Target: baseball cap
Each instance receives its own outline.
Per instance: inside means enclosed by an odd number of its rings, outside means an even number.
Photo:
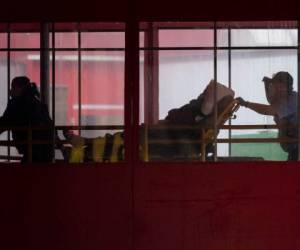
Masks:
[[[293,84],[293,78],[288,72],[284,71],[280,71],[276,73],[270,78],[265,76],[262,81],[268,83],[275,83],[280,82],[288,84],[290,86],[294,85]]]

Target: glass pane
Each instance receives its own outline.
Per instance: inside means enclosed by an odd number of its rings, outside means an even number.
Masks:
[[[81,47],[84,48],[124,48],[125,42],[125,33],[123,32],[82,32],[81,35]]]
[[[55,48],[74,48],[74,49],[78,47],[78,33],[76,32],[55,32]],[[49,47],[52,48],[52,31],[49,35]]]
[[[79,126],[78,117],[78,60],[78,52],[66,51],[56,51],[55,54],[55,126]],[[55,150],[55,159],[60,160],[69,161],[72,146],[69,141],[69,143],[62,144],[60,149]],[[50,83],[51,88],[50,97],[50,112],[52,117],[52,92],[53,84],[51,84],[52,80],[52,68],[51,66]],[[58,137],[62,140],[66,139],[64,135],[62,130],[58,130]],[[78,134],[78,129],[73,132]]]
[[[214,34],[213,27],[199,27],[190,22],[188,27],[183,23],[178,22],[158,23],[142,23],[140,33],[140,123],[141,127],[140,142],[140,158],[145,161],[162,160],[170,161],[177,160],[212,160],[213,156],[212,152],[217,152],[218,161],[245,160],[286,160],[288,154],[291,160],[297,150],[296,142],[297,106],[297,79],[297,48],[259,49],[255,50],[256,45],[266,47],[275,46],[294,47],[298,46],[297,22],[267,22],[231,22],[217,23],[217,47],[233,46],[231,50],[218,49],[216,60],[216,72],[214,72],[214,50],[193,50],[185,49],[163,50],[158,48],[165,47],[199,47],[203,46],[212,47],[214,42]],[[197,119],[198,130],[203,120],[207,121],[207,116],[199,118],[197,113],[192,113],[191,108],[192,103],[202,108],[209,104],[212,108],[214,119],[211,123],[207,122],[209,134],[205,128],[203,133],[194,134],[188,130],[191,124],[195,124],[195,120],[188,120],[187,112],[191,112]],[[269,91],[275,91],[273,85],[268,85],[267,91],[262,80],[264,76],[271,78],[279,71],[288,72],[293,78],[293,90],[281,81],[277,98],[273,98],[270,103]],[[258,103],[260,108],[255,112],[242,106],[238,111],[238,100],[243,105],[248,105],[240,99],[233,100],[237,97],[242,97],[247,101]],[[216,150],[214,143],[214,123],[216,126],[225,125],[216,133],[218,142]],[[211,97],[202,100],[196,96],[207,96],[206,89],[210,89]],[[213,87],[209,88],[209,82],[216,74],[217,83],[213,82]],[[205,143],[201,144],[202,134],[207,135]],[[237,46],[250,47],[244,50],[233,48]],[[277,109],[274,108],[274,100],[280,100],[276,105]],[[218,99],[222,92],[226,95]],[[177,125],[176,130],[169,126]],[[192,138],[187,138],[189,134],[193,134]],[[159,47],[152,51],[151,47]],[[288,126],[281,123],[285,121]],[[198,32],[203,32],[201,37]]]
[[[0,76],[1,74],[0,83],[0,114],[2,115],[7,105],[8,90],[7,85],[8,84],[7,79],[7,53],[5,52],[0,52]],[[7,146],[0,146],[0,155],[3,156],[7,156],[8,148]],[[5,132],[0,135],[0,140],[7,140],[7,132]],[[0,159],[1,162],[3,162],[7,161],[7,159]]]
[[[74,125],[78,126],[78,63],[78,53],[69,51],[55,52],[55,121],[56,125],[61,126],[69,126]]]
[[[82,52],[82,82],[81,109],[82,125],[124,125],[124,74],[125,56],[124,52],[112,52],[107,51],[103,52]],[[116,132],[107,130],[99,131],[93,130],[95,131],[88,131],[84,132],[84,136],[90,137],[103,136],[107,133],[111,133]]]
[[[24,33],[23,32],[21,33],[11,33],[10,43],[11,48],[39,48],[40,46],[40,33],[32,33],[28,32]]]
[[[140,124],[143,124],[145,121],[144,116],[145,118],[145,100],[144,96],[145,92],[144,84],[145,74],[144,68],[145,60],[144,51],[140,51],[139,65],[139,116]]]
[[[140,30],[139,35],[139,46],[140,48],[144,47],[145,43],[145,32],[141,32]]]
[[[228,87],[229,88],[231,88],[231,84],[229,81],[229,61],[228,54],[229,54],[227,50],[218,50],[217,53],[217,81],[222,84]],[[230,147],[229,143],[218,143],[217,146],[217,151],[218,161],[220,161],[224,160],[224,157],[228,157],[230,154]],[[217,137],[218,139],[222,138],[227,139],[230,137],[229,132],[229,130],[221,129],[220,130],[219,128]],[[231,119],[227,119],[229,120],[224,124],[229,126],[229,121]]]
[[[232,86],[236,93],[236,96],[240,96],[248,101],[258,103],[269,105],[266,94],[265,86],[262,80],[264,76],[270,77],[271,78],[274,73],[281,71],[289,72],[293,79],[294,84],[293,85],[294,91],[297,91],[297,84],[298,80],[297,73],[297,50],[238,50],[236,51],[232,51]],[[237,156],[258,157],[269,160],[286,160],[287,155],[280,146],[279,143],[245,143],[241,144],[232,144],[232,154]],[[262,124],[276,124],[275,119],[279,116],[263,115],[246,108],[241,107],[236,114],[236,119],[232,121],[235,124],[253,125]],[[258,130],[260,129],[233,130],[233,138],[246,138],[250,139],[255,138],[276,138],[277,136],[278,130],[270,129]],[[286,103],[283,98],[284,94],[277,98],[279,103]],[[294,113],[297,105],[293,105],[288,110]]]
[[[213,51],[190,51],[186,50],[182,51],[177,51],[173,50],[171,51],[159,51],[159,119],[164,119],[170,109],[183,105],[203,92],[206,86],[214,76],[213,71]]]
[[[218,29],[217,32],[217,46],[220,47],[224,47],[228,46],[228,32],[229,34],[228,30],[224,29]]]
[[[0,48],[7,48],[7,33],[2,33],[1,31],[0,36]]]
[[[232,46],[297,46],[298,44],[297,33],[297,29],[232,29],[231,36]]]
[[[200,30],[195,29],[191,30],[159,30],[159,46],[162,47],[213,47],[214,39],[214,33],[213,29],[202,29]]]
[[[17,76],[26,76],[32,81],[30,82],[35,82],[39,87],[40,83],[40,56],[39,52],[33,51],[23,51],[21,52],[11,52],[11,56],[10,67],[11,72],[10,79],[12,79]]]
[[[144,73],[140,77],[141,82],[140,95],[140,114],[141,134],[141,159],[147,161],[187,161],[202,160],[201,155],[201,136],[202,131],[199,127],[200,123],[208,128],[213,129],[213,107],[212,88],[207,87],[213,77],[213,51],[205,50],[181,50],[155,51],[147,50],[140,53],[140,72]],[[211,157],[213,146],[210,144],[207,148]],[[204,113],[210,117],[209,122],[204,122]],[[203,94],[207,88],[211,93],[204,98]],[[158,58],[158,68],[150,62],[157,60],[154,58]],[[201,106],[201,103],[206,103],[207,105]]]

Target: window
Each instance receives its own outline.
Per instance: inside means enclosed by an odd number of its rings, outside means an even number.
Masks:
[[[55,156],[56,161],[62,160],[69,162],[115,162],[124,160],[124,95],[125,37],[125,23],[65,23],[25,24],[11,23],[3,26],[0,36],[1,73],[3,73],[1,79],[1,112],[5,109],[8,98],[8,92],[11,80],[16,76],[25,75],[32,81],[37,83],[42,94],[43,101],[47,104],[57,132]],[[12,161],[14,155],[18,161],[21,157],[12,146],[2,146],[1,155],[4,161]],[[11,141],[11,134],[2,134],[1,139]]]
[[[140,23],[140,127],[141,159],[145,161],[215,161],[268,160],[287,160],[289,150],[283,150],[285,144],[290,148],[296,148],[297,143],[296,132],[292,138],[286,136],[278,138],[278,131],[287,132],[291,126],[296,130],[297,122],[288,125],[276,122],[277,116],[259,114],[252,109],[240,106],[235,98],[240,97],[252,103],[258,103],[269,105],[266,96],[265,87],[262,81],[264,76],[272,77],[274,73],[281,71],[288,72],[293,78],[293,88],[296,92],[298,88],[298,37],[297,22],[220,22],[216,23],[198,22],[153,22],[151,23]],[[290,112],[294,112],[294,121],[297,116],[297,108],[294,101],[294,106],[289,108]]]
[[[297,100],[299,63],[298,22],[292,21],[264,21],[262,22],[139,22],[139,48],[134,51],[133,46],[128,51],[139,53],[139,81],[128,87],[139,88],[139,142],[139,158],[143,161],[192,162],[209,161],[278,160],[297,159],[297,142],[298,120]],[[124,162],[125,108],[132,111],[132,107],[125,107],[125,23],[108,22],[78,23],[69,23],[0,23],[0,30],[0,111],[3,113],[9,100],[10,86],[12,79],[17,76],[24,75],[37,84],[41,95],[41,101],[48,106],[50,116],[54,123],[52,129],[56,131],[50,143],[54,152],[53,162],[62,161],[74,163],[93,162]],[[20,161],[25,154],[14,148],[19,144],[25,144],[29,155],[33,155],[31,144],[43,144],[28,135],[26,143],[15,140],[12,132],[3,132],[0,136],[0,160],[7,162]],[[293,79],[292,91],[290,82],[273,86],[274,79],[270,81],[276,72],[288,72]],[[129,101],[136,100],[134,91],[126,97]],[[262,81],[263,77],[268,77],[267,84]],[[133,56],[128,63],[134,63]],[[133,64],[130,70],[137,70]]]

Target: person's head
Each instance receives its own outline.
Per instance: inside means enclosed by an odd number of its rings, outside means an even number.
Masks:
[[[273,103],[280,99],[281,98],[288,96],[293,90],[293,78],[288,72],[282,71],[276,72],[278,73],[273,74],[272,78],[266,77],[263,78],[263,81],[265,84],[266,93],[269,103]]]
[[[17,98],[23,95],[24,92],[27,87],[30,86],[30,81],[28,77],[24,76],[20,76],[13,78],[13,79],[11,83],[10,96],[14,98]]]
[[[13,79],[11,83],[10,96],[13,98],[17,98],[24,95],[24,94],[28,94],[28,93],[34,96],[39,96],[39,92],[38,91],[35,83],[31,83],[29,78],[25,76],[20,76],[13,78]]]

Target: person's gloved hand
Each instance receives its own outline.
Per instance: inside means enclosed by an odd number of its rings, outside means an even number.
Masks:
[[[236,99],[240,105],[241,106],[247,107],[249,103],[250,102],[245,101],[242,97],[240,97],[236,98]]]

